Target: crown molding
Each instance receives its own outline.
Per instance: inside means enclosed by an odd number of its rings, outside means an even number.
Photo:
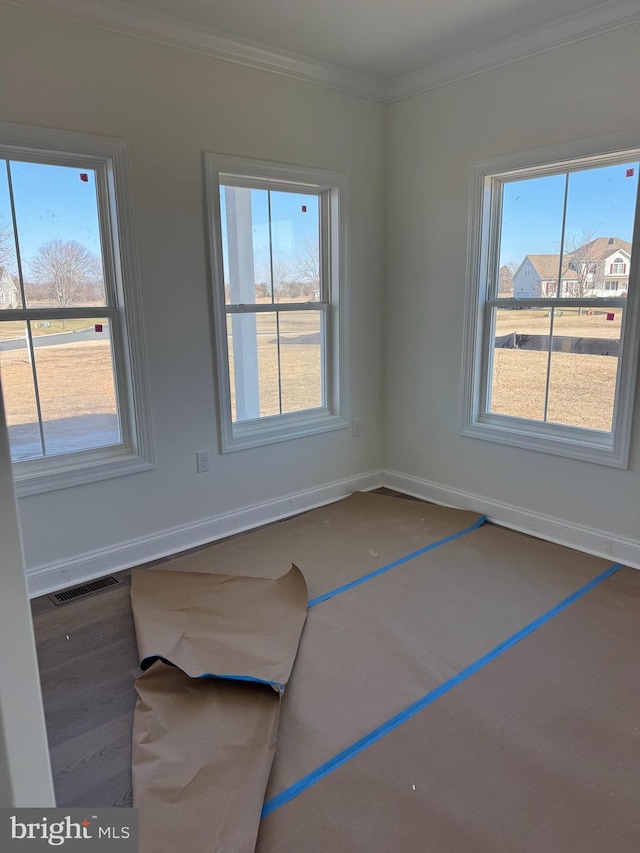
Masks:
[[[0,0],[0,4],[23,8],[111,30],[158,43],[321,85],[340,91],[381,102],[394,102],[547,52],[640,22],[639,0],[609,0],[583,12],[571,14],[544,25],[440,63],[429,65],[386,82],[366,74],[233,36],[168,15],[136,7],[121,0]]]
[[[640,23],[640,8],[637,0],[613,0],[598,5],[586,11],[569,15],[523,33],[494,43],[483,48],[460,55],[442,63],[424,67],[415,71],[402,75],[387,83],[385,101],[392,102],[405,99],[448,84],[576,43],[603,33]]]
[[[385,83],[375,78],[355,71],[230,35],[168,15],[133,6],[120,0],[0,0],[2,4],[18,7],[115,31],[154,42],[302,80],[378,101],[385,101]]]

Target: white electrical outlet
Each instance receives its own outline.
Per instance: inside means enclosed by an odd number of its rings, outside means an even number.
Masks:
[[[353,420],[352,423],[352,437],[361,437],[361,420]]]
[[[197,465],[197,473],[205,473],[210,471],[209,451],[200,451],[196,453]]]

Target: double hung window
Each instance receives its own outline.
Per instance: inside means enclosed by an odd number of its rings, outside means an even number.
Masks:
[[[18,494],[41,491],[149,468],[151,461],[142,366],[142,350],[137,313],[125,143],[116,140],[0,124],[0,375]]]
[[[347,183],[344,175],[208,154],[205,161],[209,204],[219,376],[222,451],[234,450],[346,426],[347,371],[346,366],[346,219]]]
[[[639,140],[625,137],[593,140],[491,161],[474,166],[462,426],[466,435],[620,467],[627,464],[638,346],[637,225]],[[605,276],[629,270],[627,258],[631,264],[629,284],[624,290]],[[511,287],[497,286],[508,279]],[[635,147],[620,144],[635,141]]]

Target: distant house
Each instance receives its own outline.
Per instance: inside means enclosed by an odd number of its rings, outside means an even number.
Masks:
[[[556,294],[560,260],[560,256],[556,254],[535,255],[531,254],[525,257],[514,276],[514,298],[541,298],[555,296]],[[577,273],[567,265],[562,273],[562,280],[563,294],[568,295],[578,282]]]
[[[561,297],[583,298],[627,295],[631,257],[631,244],[617,237],[600,237],[583,245],[564,256],[561,278]],[[559,254],[526,255],[514,276],[514,298],[551,298],[556,295],[560,258]]]
[[[13,308],[18,306],[19,301],[18,296],[18,290],[12,278],[4,268],[0,268],[0,307],[5,308],[9,307]]]
[[[616,237],[600,237],[580,247],[567,256],[568,265],[578,273],[584,283],[584,292],[578,295],[598,297],[627,295],[628,290],[630,264],[631,260],[631,243]]]

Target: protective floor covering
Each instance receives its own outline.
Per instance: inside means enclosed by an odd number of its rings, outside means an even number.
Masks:
[[[278,580],[221,575],[133,570],[131,598],[143,674],[136,681],[138,697],[134,718],[132,767],[133,799],[140,816],[140,850],[144,853],[181,850],[253,853],[260,814],[276,743],[281,698],[291,672],[307,610],[307,589],[300,571],[294,566]]]
[[[456,687],[264,819],[259,833],[258,853],[325,853],[329,851],[432,853],[636,853],[640,847],[640,679],[637,672],[640,643],[640,572],[623,568]]]
[[[304,575],[311,603],[291,679],[282,702],[277,748],[266,795],[265,817],[257,840],[260,853],[298,853],[302,851],[443,851],[569,851],[563,834],[550,828],[536,837],[513,809],[512,779],[529,779],[535,790],[534,758],[545,760],[544,739],[539,745],[537,703],[546,700],[551,718],[556,697],[543,680],[553,665],[564,666],[564,648],[552,644],[537,664],[536,678],[518,675],[519,665],[504,675],[503,693],[528,697],[534,726],[512,724],[512,715],[496,707],[485,717],[469,698],[456,705],[456,696],[482,695],[481,680],[549,629],[549,622],[451,690],[447,687],[495,649],[604,573],[611,566],[606,561],[483,523],[479,515],[385,496],[357,494],[338,503],[159,566],[158,571],[280,577],[293,560]],[[314,774],[423,697],[444,689],[449,691],[329,773]],[[487,776],[469,787],[465,768],[468,761],[457,741],[474,755],[484,749],[478,764]],[[590,810],[589,801],[580,799],[590,785],[580,764],[574,773],[576,809]],[[496,804],[488,808],[501,783],[506,789],[508,820]],[[588,654],[592,638],[584,621],[576,646]],[[431,736],[431,716],[435,711],[451,729]],[[581,707],[558,710],[567,730]],[[616,678],[615,630],[609,641],[611,678]],[[517,763],[520,775],[505,773],[499,756]],[[606,634],[597,607],[593,614],[598,629]],[[496,741],[485,746],[484,724]],[[463,808],[457,821],[457,785]],[[569,774],[572,760],[569,756],[561,773]],[[519,765],[516,758],[524,750],[528,759]],[[597,794],[605,801],[609,794],[600,786]],[[597,594],[614,581],[603,579]],[[441,775],[448,766],[455,768],[446,779]],[[447,733],[450,757],[442,746]],[[623,846],[585,849],[624,850]],[[228,849],[209,845],[202,850]]]

